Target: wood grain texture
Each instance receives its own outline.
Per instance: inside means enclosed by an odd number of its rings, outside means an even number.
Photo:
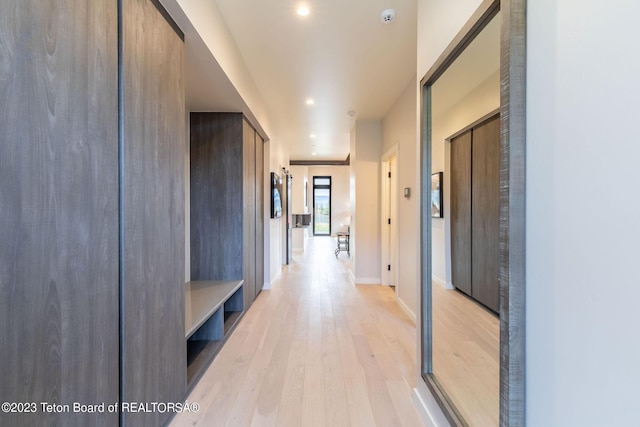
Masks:
[[[265,181],[264,158],[264,139],[256,132],[255,156],[256,167],[255,200],[256,212],[255,221],[256,225],[255,234],[255,257],[256,261],[255,268],[255,297],[261,291],[265,281],[264,268],[264,244],[265,204],[264,189]]]
[[[472,223],[471,186],[472,174],[471,170],[472,154],[472,133],[469,131],[451,140],[451,244],[452,282],[454,286],[467,294],[472,295],[472,240],[471,227]]]
[[[263,141],[241,113],[191,113],[191,268],[193,280],[244,280],[244,297],[245,309],[249,307],[261,288],[264,274],[264,231],[263,224],[264,196]],[[255,147],[259,141],[260,148]]]
[[[0,400],[16,402],[88,403],[115,402],[118,396],[118,336],[118,304],[117,55],[117,10],[115,2],[87,2],[83,0],[2,0],[0,6],[0,231]],[[117,425],[117,414],[43,413],[39,407],[37,414],[0,414],[0,425]]]
[[[245,309],[249,308],[256,295],[256,179],[256,159],[255,138],[256,132],[247,121],[242,119],[242,128],[243,164],[242,168],[243,178],[242,182],[243,192],[243,209],[242,213],[243,227],[243,272],[244,288],[248,291],[244,293],[244,303]]]
[[[398,305],[392,290],[388,287],[368,285],[354,285],[349,278],[349,258],[336,259],[332,252],[337,242],[333,238],[320,237],[310,239],[305,253],[294,253],[292,263],[285,268],[271,290],[260,293],[210,367],[186,399],[191,402],[199,402],[200,412],[179,414],[171,421],[171,426],[299,427],[304,426],[394,426],[417,427],[423,425],[412,402],[412,388],[417,377],[415,326]]]
[[[185,131],[184,43],[152,2],[145,0],[126,0],[122,2],[123,72],[123,89],[124,93],[123,120],[124,191],[123,203],[124,239],[123,268],[123,336],[122,400],[128,402],[172,402],[181,400],[186,390],[186,357],[184,331],[184,249],[185,205],[184,165]],[[157,412],[147,413],[127,412],[123,420],[126,425],[147,426],[161,425],[171,414]]]
[[[436,284],[432,287],[433,297],[433,373],[440,386],[467,424],[471,426],[497,426],[499,417],[499,382],[500,360],[499,354],[500,334],[498,317],[469,297],[455,290],[446,289]]]
[[[472,197],[471,205],[472,213],[471,238],[472,254],[472,297],[494,311],[498,313],[499,293],[498,271],[499,263],[499,223],[500,167],[500,122],[499,117],[495,117],[474,128],[472,132],[472,170],[471,189]]]
[[[191,213],[191,268],[192,280],[239,280],[243,278],[243,251],[242,216],[244,199],[243,180],[242,115],[237,113],[191,113],[190,143]]]
[[[501,123],[500,222],[500,306],[501,332],[501,383],[500,426],[525,426],[525,398],[526,380],[525,376],[526,348],[525,298],[526,282],[526,91],[526,0],[503,0],[501,4],[503,19],[501,35]]]

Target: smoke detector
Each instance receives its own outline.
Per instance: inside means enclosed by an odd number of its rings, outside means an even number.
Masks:
[[[395,18],[396,13],[394,9],[386,9],[381,12],[381,21],[382,23],[387,24],[391,23]]]

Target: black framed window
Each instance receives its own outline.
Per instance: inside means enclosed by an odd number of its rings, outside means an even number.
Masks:
[[[313,176],[313,235],[331,235],[331,176]]]

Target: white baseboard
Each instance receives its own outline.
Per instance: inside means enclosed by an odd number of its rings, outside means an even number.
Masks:
[[[425,425],[432,427],[450,427],[450,424],[424,382],[421,378],[418,381],[416,388],[413,389],[413,398],[415,406]]]
[[[417,323],[417,318],[415,314],[404,302],[400,297],[399,299],[396,292],[396,300],[401,309],[402,309],[412,321],[415,326]]]
[[[378,276],[378,278],[358,278],[358,277],[354,279],[354,283],[357,284],[373,284],[377,285],[381,284],[381,280]]]
[[[279,271],[275,277],[269,282],[270,281],[265,281],[264,285],[263,286],[263,290],[271,290],[274,282],[275,283],[278,279],[279,280],[281,273],[281,271]]]
[[[433,275],[432,276],[432,281],[437,284],[446,289],[454,289],[453,285],[451,283],[447,283],[442,279],[437,276]]]

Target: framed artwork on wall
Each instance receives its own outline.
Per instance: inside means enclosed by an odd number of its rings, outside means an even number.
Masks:
[[[437,172],[432,174],[431,183],[431,216],[435,218],[443,218],[443,190],[442,186],[443,182],[443,172]]]

